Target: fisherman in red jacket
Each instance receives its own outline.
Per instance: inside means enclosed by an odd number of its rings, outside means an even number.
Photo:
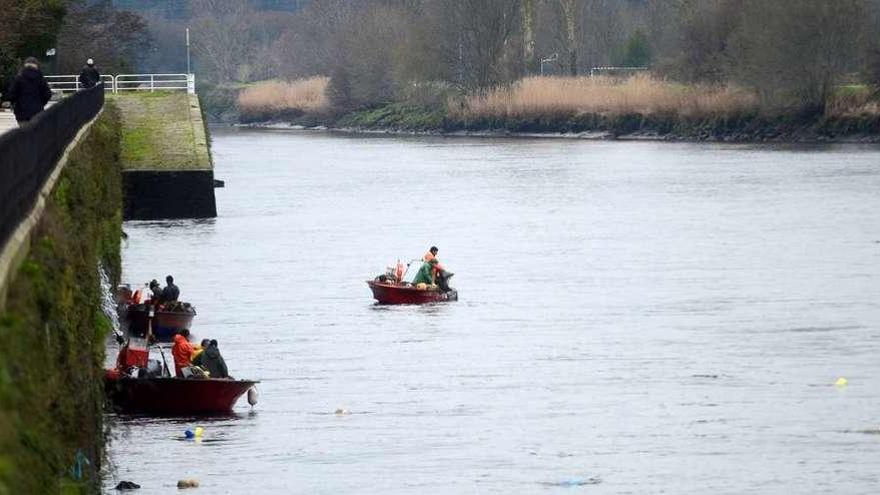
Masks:
[[[179,333],[174,336],[172,350],[172,354],[174,361],[176,376],[181,378],[183,368],[191,366],[191,362],[194,351],[193,346],[188,342],[189,330],[187,329],[182,329]]]

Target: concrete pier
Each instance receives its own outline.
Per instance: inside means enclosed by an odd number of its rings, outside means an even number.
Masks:
[[[125,203],[124,219],[145,220],[179,218],[207,218],[216,216],[213,169],[207,138],[207,133],[197,96],[180,92],[138,92],[110,97],[119,108],[122,122],[122,162]]]

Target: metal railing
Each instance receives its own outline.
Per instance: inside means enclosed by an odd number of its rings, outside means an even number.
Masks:
[[[50,87],[54,92],[65,93],[80,91],[80,90],[85,89],[79,82],[79,76],[75,75],[50,75],[45,77]],[[111,75],[102,75],[101,80],[104,84],[105,91],[113,91],[114,83],[114,77]]]
[[[43,185],[54,169],[57,161],[80,128],[96,116],[103,106],[105,90],[99,86],[73,94],[35,116],[28,124],[0,134],[0,249],[5,244],[9,237],[31,210]]]
[[[115,76],[114,93],[125,91],[148,91],[153,92],[157,90],[163,91],[174,90],[184,90],[191,94],[195,92],[195,83],[193,74],[121,74]]]
[[[105,91],[116,93],[130,91],[185,91],[191,94],[195,94],[195,74],[120,74],[115,76],[102,74],[101,78],[104,83]],[[78,91],[84,88],[79,84],[77,75],[54,75],[46,77],[48,84],[53,91],[64,94]]]

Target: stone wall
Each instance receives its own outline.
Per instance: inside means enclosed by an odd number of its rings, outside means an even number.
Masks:
[[[98,270],[103,269],[114,286],[120,274],[120,247],[122,212],[122,189],[120,167],[120,130],[118,112],[109,102],[95,122],[70,148],[57,179],[45,197],[45,205],[6,284],[6,304],[0,315],[0,493],[86,493],[98,491],[97,477],[103,449],[103,369],[106,340],[112,328],[101,308],[103,291]],[[72,469],[79,457],[84,479],[74,480]]]

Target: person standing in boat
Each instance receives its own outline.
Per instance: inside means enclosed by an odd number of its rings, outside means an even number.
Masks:
[[[193,359],[193,365],[198,366],[206,370],[209,374],[210,378],[229,378],[227,366],[220,352],[217,340],[211,340],[205,350]]]
[[[155,304],[161,303],[163,290],[157,280],[153,279],[149,284],[149,288],[151,292],[151,301]]]
[[[174,284],[174,280],[172,276],[168,275],[166,279],[167,286],[163,289],[161,298],[163,302],[177,301],[180,293],[179,288]]]
[[[191,366],[192,357],[194,352],[193,346],[188,342],[189,333],[189,329],[182,329],[174,336],[172,350],[171,350],[174,362],[176,377],[182,377],[182,369]]]
[[[430,284],[434,284],[436,280],[438,275],[443,269],[439,262],[439,259],[437,258],[438,248],[433,245],[423,257],[423,261],[427,264],[432,265],[432,269],[430,273],[430,282],[424,282]],[[424,264],[422,268],[426,268]]]
[[[428,251],[423,257],[423,261],[425,262],[429,262],[434,259],[436,259],[437,253],[438,253],[438,249],[436,246],[432,246]]]

